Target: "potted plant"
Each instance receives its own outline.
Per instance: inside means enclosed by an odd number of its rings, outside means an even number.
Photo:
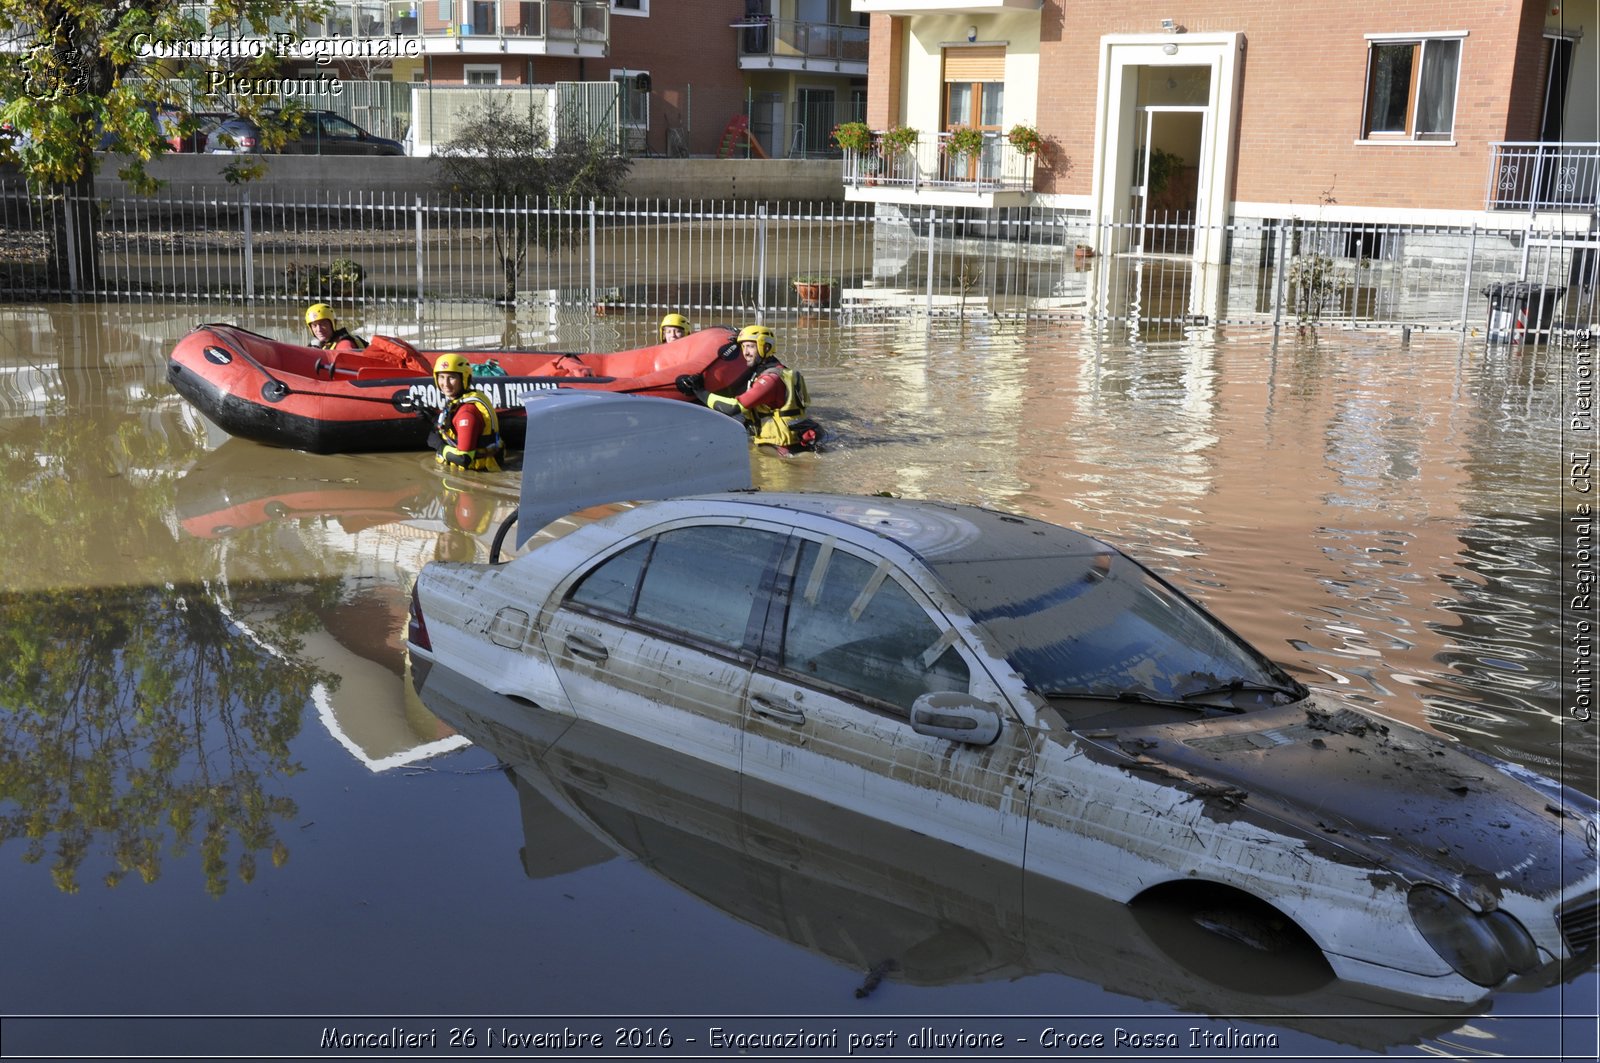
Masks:
[[[918,131],[914,128],[896,125],[886,130],[879,137],[879,151],[887,159],[892,159],[906,152],[918,142]]]
[[[1183,157],[1156,147],[1150,154],[1147,194],[1152,197],[1159,195],[1165,190],[1173,174],[1182,168]]]
[[[983,132],[971,126],[957,125],[950,130],[944,143],[944,148],[947,154],[954,159],[975,158],[982,152],[985,140]]]
[[[1079,265],[1095,255],[1094,249],[1089,244],[1083,243],[1078,243],[1074,248],[1074,263]]]
[[[825,304],[830,300],[832,288],[838,283],[836,278],[821,274],[804,273],[795,275],[792,279],[792,284],[797,295],[803,305],[814,306]]]
[[[859,153],[864,153],[872,147],[873,133],[865,122],[852,121],[841,123],[834,128],[831,134],[834,143],[843,150]]]
[[[1007,138],[1013,149],[1025,156],[1035,155],[1041,148],[1044,141],[1034,126],[1022,123],[1018,123],[1012,126],[1007,134]]]

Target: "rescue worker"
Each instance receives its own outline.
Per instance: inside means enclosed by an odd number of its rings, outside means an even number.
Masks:
[[[660,342],[665,343],[680,339],[687,335],[690,329],[689,322],[683,315],[674,312],[666,315],[660,320],[659,333]]]
[[[446,353],[439,356],[433,365],[433,378],[441,396],[441,407],[436,419],[432,441],[440,464],[453,464],[472,471],[500,471],[504,450],[494,403],[483,392],[472,389],[472,364],[460,354]]]
[[[807,417],[808,394],[805,382],[800,373],[785,366],[775,357],[772,329],[761,325],[750,325],[738,333],[737,342],[747,367],[741,390],[736,396],[705,392],[702,374],[681,375],[676,382],[678,389],[714,410],[743,420],[755,443],[773,446],[783,451],[813,448],[820,437],[820,427]]]
[[[311,346],[331,350],[362,350],[368,345],[364,340],[340,327],[330,306],[322,302],[310,306],[305,313],[305,322],[313,338]]]

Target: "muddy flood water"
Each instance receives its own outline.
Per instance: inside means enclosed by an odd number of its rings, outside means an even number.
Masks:
[[[516,495],[516,476],[441,475],[429,454],[314,456],[226,438],[166,385],[165,355],[194,323],[227,320],[285,338],[299,335],[299,308],[113,304],[0,307],[0,972],[6,1055],[364,1055],[325,1033],[405,1031],[388,1057],[733,1055],[712,1028],[838,1036],[837,1050],[742,1046],[749,1056],[844,1055],[848,1032],[895,1039],[855,1053],[979,1056],[978,1034],[1068,1037],[1043,1055],[1087,1057],[1097,1035],[1108,1053],[1151,1058],[1594,1057],[1598,976],[1588,967],[1539,992],[1502,992],[1471,1008],[1389,1009],[1337,983],[1312,987],[1207,967],[1205,949],[1093,897],[1062,895],[1043,918],[984,906],[980,872],[948,878],[914,839],[864,839],[861,850],[884,867],[881,890],[852,893],[824,813],[756,838],[732,811],[697,800],[697,776],[665,767],[641,790],[626,785],[629,751],[597,742],[599,763],[540,781],[512,742],[488,749],[451,730],[413,691],[403,646],[410,582],[431,558],[480,559]],[[1572,405],[1563,347],[1511,350],[1440,334],[1201,332],[1140,336],[1074,322],[901,322],[775,319],[780,355],[804,372],[833,447],[821,456],[752,458],[758,487],[944,498],[1037,516],[1105,537],[1160,571],[1306,683],[1596,793],[1597,730],[1571,709],[1560,623],[1573,566],[1562,545],[1573,485],[1562,431]],[[504,325],[491,309],[370,310],[355,325],[433,347],[494,345]],[[538,317],[518,323],[528,347],[609,351],[651,342],[651,319]],[[556,1051],[551,1040],[587,1030],[605,1046]]]

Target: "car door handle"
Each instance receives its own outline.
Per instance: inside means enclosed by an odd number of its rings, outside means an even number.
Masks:
[[[604,663],[608,660],[609,654],[607,648],[599,641],[574,633],[569,633],[564,640],[564,644],[568,652],[575,657],[595,663]]]
[[[806,722],[805,714],[799,709],[787,703],[779,703],[761,695],[755,695],[750,698],[751,707],[755,714],[789,724],[800,725]]]

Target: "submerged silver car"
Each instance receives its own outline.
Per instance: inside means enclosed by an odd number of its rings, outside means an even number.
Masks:
[[[542,527],[538,546],[505,564],[428,564],[414,587],[409,641],[415,670],[437,660],[536,711],[571,716],[896,826],[931,833],[976,855],[1120,902],[1230,891],[1266,904],[1309,936],[1341,979],[1444,1001],[1467,1002],[1519,980],[1548,982],[1559,964],[1592,962],[1596,938],[1596,801],[1525,770],[1307,690],[1169,584],[1107,543],[1038,520],[969,506],[878,497],[728,492],[652,501],[593,520],[545,523],[564,504],[671,493],[675,454],[695,481],[749,478],[745,440],[734,423],[688,404],[614,396],[531,398],[521,520]],[[737,449],[723,471],[715,464],[723,446]]]
[[[530,878],[562,877],[617,858],[628,860],[743,923],[836,962],[836,978],[857,978],[856,999],[875,993],[878,982],[916,986],[1014,982],[1042,973],[1083,980],[1123,997],[1157,1001],[1188,1015],[1272,1017],[1269,1023],[1373,1052],[1409,1045],[1456,1030],[1495,999],[1454,1006],[1338,981],[1315,945],[1234,896],[1167,905],[1158,895],[1131,906],[1035,877],[946,843],[926,829],[900,829],[790,788],[765,786],[652,743],[499,695],[442,665],[413,680],[425,708],[506,766],[523,832],[503,839]]]

